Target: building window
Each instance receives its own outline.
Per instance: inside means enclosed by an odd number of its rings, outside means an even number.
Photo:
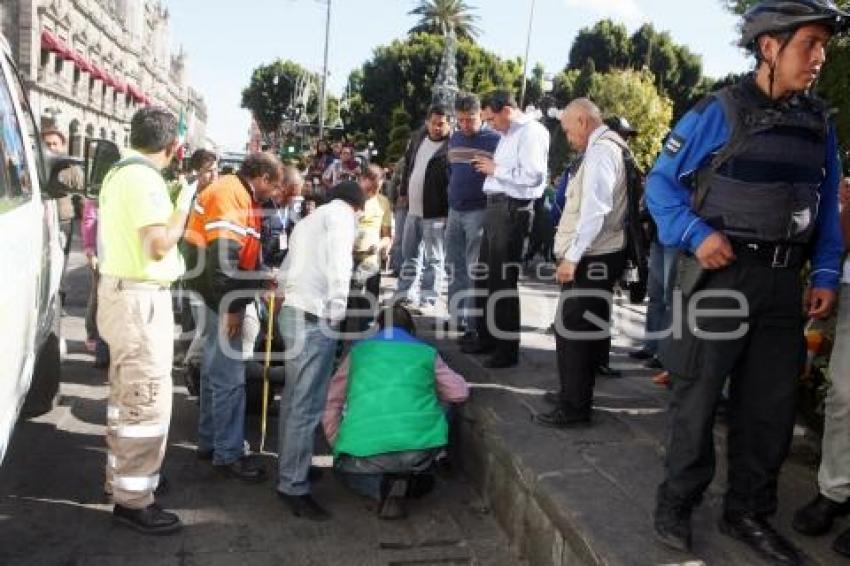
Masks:
[[[56,75],[61,75],[63,69],[64,61],[61,57],[57,56],[55,59],[54,67],[54,71]]]

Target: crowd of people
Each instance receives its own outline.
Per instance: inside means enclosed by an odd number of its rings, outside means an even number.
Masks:
[[[189,174],[170,189],[159,173],[174,157],[176,118],[160,107],[141,108],[131,120],[130,151],[110,170],[99,197],[97,245],[89,238],[98,273],[95,338],[108,344],[109,375],[107,491],[113,496],[115,519],[146,533],[179,530],[180,518],[155,504],[171,411],[173,309],[170,291],[176,282],[186,291],[197,334],[184,363],[199,377],[198,455],[226,477],[249,482],[262,482],[268,473],[245,446],[245,369],[268,319],[283,346],[285,383],[280,395],[277,494],[296,517],[327,520],[331,513],[312,496],[314,435],[321,424],[334,456],[334,468],[346,486],[377,501],[382,518],[402,516],[404,497],[426,493],[433,487],[433,470],[446,453],[451,406],[468,398],[468,386],[417,333],[413,314],[435,314],[446,286],[447,328],[455,332],[463,353],[489,355],[482,365],[500,370],[520,364],[520,274],[530,246],[555,260],[554,278],[562,290],[554,322],[559,387],[543,396],[550,409],[535,416],[537,425],[562,429],[592,425],[595,379],[608,369],[612,294],[623,276],[632,243],[630,204],[637,196],[628,141],[636,133],[623,118],[604,119],[603,111],[589,98],[573,99],[561,113],[560,125],[578,157],[549,189],[549,130],[519,108],[510,91],[496,90],[483,97],[461,93],[452,107],[432,105],[400,161],[387,170],[360,158],[351,146],[320,141],[306,170],[284,164],[272,153],[251,153],[236,173],[217,176],[215,155],[201,150],[191,157]],[[825,45],[850,19],[825,1],[761,1],[744,16],[742,43],[757,59],[755,72],[699,102],[672,130],[645,181],[645,201],[656,229],[649,254],[650,302],[646,343],[632,355],[666,371],[664,383],[672,389],[664,481],[658,489],[654,526],[658,541],[682,551],[692,548],[690,514],[714,476],[714,423],[717,406],[728,383],[729,477],[721,529],[776,564],[799,564],[799,553],[767,520],[776,510],[777,477],[790,445],[795,413],[794,389],[802,365],[804,320],[828,317],[850,273],[840,269],[845,242],[850,243],[850,185],[845,184],[839,208],[840,169],[835,132],[826,105],[809,92],[825,59]],[[808,535],[826,532],[835,518],[850,511],[847,361],[846,328],[850,302],[843,301],[839,313],[839,336],[833,361],[819,496],[795,516],[794,528]],[[680,335],[658,335],[670,324],[674,290],[682,296],[687,321]],[[397,276],[396,287],[381,300],[381,271]],[[850,555],[850,531],[836,540],[835,551]],[[812,280],[805,293],[800,271],[810,263]]]

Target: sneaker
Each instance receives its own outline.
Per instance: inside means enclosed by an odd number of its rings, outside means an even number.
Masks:
[[[159,535],[172,534],[182,529],[182,523],[177,515],[164,510],[155,503],[141,509],[132,509],[116,504],[113,509],[113,521],[117,523],[131,528],[144,534]]]

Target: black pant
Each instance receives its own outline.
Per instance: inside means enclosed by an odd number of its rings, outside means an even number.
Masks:
[[[556,350],[561,389],[560,395],[563,409],[570,417],[587,418],[591,415],[595,380],[595,370],[600,364],[607,363],[610,340],[611,301],[614,284],[622,275],[625,264],[624,251],[609,254],[585,257],[577,266],[574,281],[563,286],[559,302],[558,315],[561,324],[556,324]],[[594,317],[604,322],[601,327],[593,321]]]
[[[699,502],[715,473],[714,424],[716,405],[728,377],[731,385],[728,407],[728,485],[725,501],[726,511],[771,515],[776,509],[777,477],[790,445],[795,417],[796,383],[804,362],[805,348],[803,334],[802,287],[798,268],[772,269],[765,264],[744,263],[739,260],[728,268],[708,274],[701,289],[723,292],[723,296],[703,299],[697,304],[700,309],[736,309],[741,301],[729,295],[729,289],[739,292],[748,304],[746,314],[696,319],[696,327],[705,332],[729,333],[747,324],[741,337],[721,341],[695,335],[686,315],[681,339],[669,338],[660,343],[661,360],[673,375],[673,389],[670,407],[670,427],[666,457],[666,478],[659,488],[659,504],[692,506]],[[686,313],[693,310],[693,301],[685,297]]]
[[[486,277],[478,277],[475,282],[480,294],[487,298],[477,297],[478,310],[484,314],[478,320],[478,332],[481,342],[494,348],[498,355],[515,358],[518,354],[520,339],[520,304],[517,287],[524,241],[529,232],[533,216],[533,200],[524,201],[501,196],[489,197],[485,215],[479,262],[487,266]]]

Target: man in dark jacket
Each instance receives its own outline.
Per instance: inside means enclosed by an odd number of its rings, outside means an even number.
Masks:
[[[429,308],[435,304],[442,279],[444,252],[444,231],[446,218],[448,214],[448,174],[447,151],[450,128],[447,109],[441,105],[433,105],[428,112],[425,126],[415,133],[408,147],[405,157],[405,165],[399,195],[398,204],[408,210],[402,238],[402,255],[404,260],[398,284],[397,296],[403,303],[414,306],[418,303]],[[414,284],[419,279],[420,292],[416,293]]]

